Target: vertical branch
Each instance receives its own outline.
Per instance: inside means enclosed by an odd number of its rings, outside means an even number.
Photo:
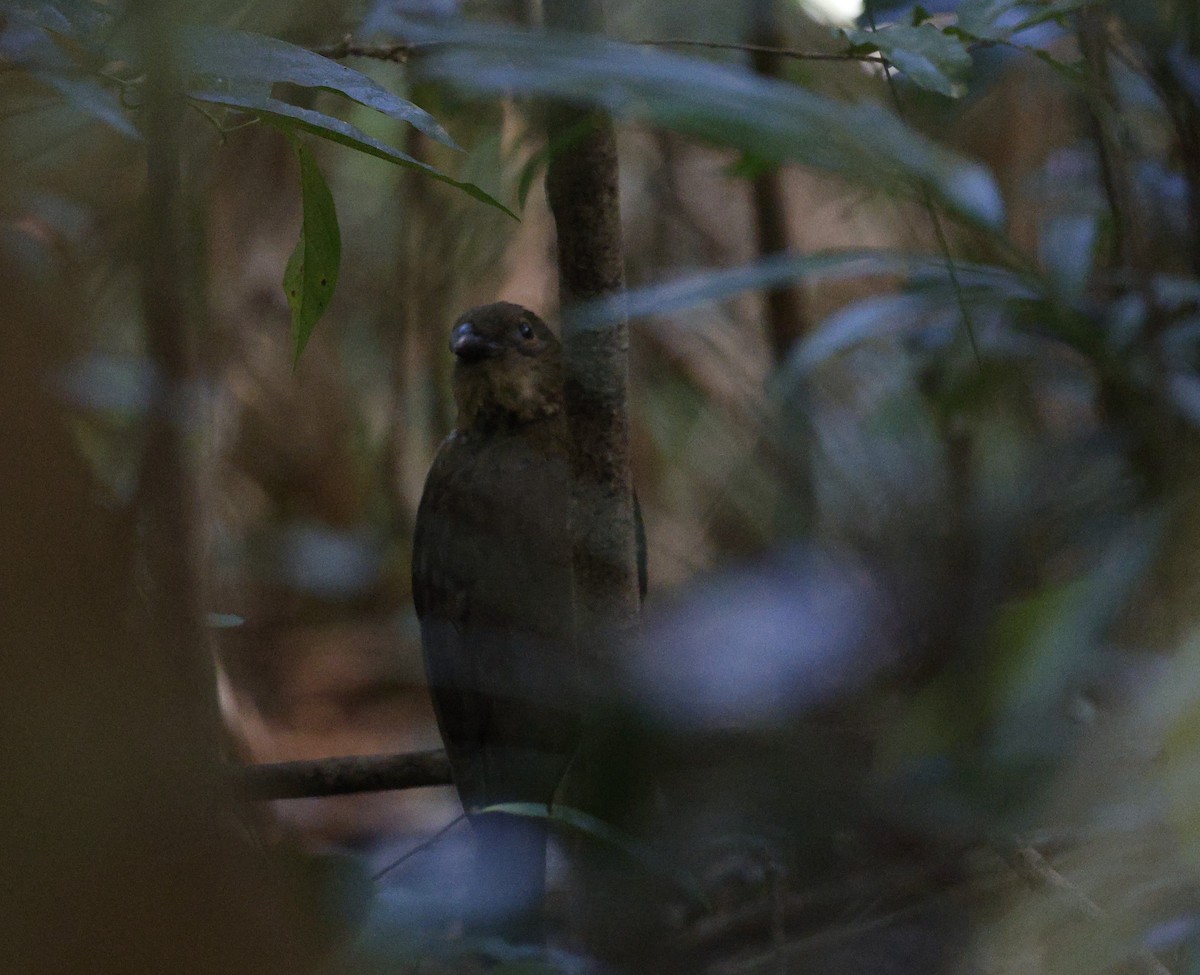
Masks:
[[[189,709],[178,717],[186,730],[216,744],[218,729],[213,662],[203,632],[195,485],[185,440],[190,401],[195,394],[194,339],[185,274],[180,166],[182,97],[173,30],[174,5],[160,0],[144,0],[137,6],[139,39],[147,70],[145,121],[147,188],[142,287],[146,346],[157,382],[149,418],[139,498],[145,519],[146,564],[150,591],[152,648],[177,690],[172,703]]]
[[[753,178],[751,188],[759,255],[763,257],[789,251],[786,201],[778,168],[772,167]],[[788,284],[767,292],[765,301],[769,341],[775,365],[783,364],[791,345],[806,332],[806,318],[803,295],[795,284]],[[753,0],[753,24],[751,62],[756,73],[766,78],[779,78],[782,73],[782,59],[765,48],[779,48],[784,46],[778,27],[773,0]]]
[[[565,398],[572,439],[573,498],[572,509],[577,627],[585,642],[600,631],[630,624],[638,612],[635,521],[630,465],[629,424],[626,395],[628,368],[628,325],[624,320],[606,328],[574,327],[569,311],[564,317]],[[565,308],[621,291],[625,282],[618,193],[618,163],[613,124],[603,113],[562,105],[553,107],[546,121],[551,144],[560,139],[569,145],[551,159],[546,177],[547,196],[556,223],[561,305]],[[547,27],[578,31],[599,29],[603,20],[600,0],[544,0],[544,14]],[[583,130],[585,136],[566,138]]]

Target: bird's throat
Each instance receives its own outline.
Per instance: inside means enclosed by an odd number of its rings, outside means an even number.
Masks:
[[[547,369],[525,368],[498,368],[499,363],[458,364],[455,371],[454,388],[458,412],[457,428],[464,432],[499,428],[532,422],[560,412],[562,399],[560,377]]]

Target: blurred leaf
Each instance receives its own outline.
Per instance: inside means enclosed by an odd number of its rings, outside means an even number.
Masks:
[[[1095,568],[1061,585],[1049,586],[1028,597],[1010,601],[995,615],[979,655],[945,671],[909,702],[900,723],[887,736],[881,760],[884,767],[904,767],[907,763],[939,757],[951,760],[958,777],[951,780],[953,787],[974,797],[990,814],[1020,807],[1032,799],[1040,778],[1036,773],[1053,767],[1071,745],[1074,728],[1069,717],[1070,698],[1101,664],[1102,639],[1124,609],[1154,555],[1161,533],[1161,518],[1150,518],[1131,526],[1111,544]],[[1025,794],[1011,794],[1011,786],[1022,782]]]
[[[744,266],[701,273],[639,288],[571,310],[572,322],[579,327],[600,327],[619,319],[669,314],[737,296],[745,291],[768,290],[788,282],[887,276],[907,277],[927,287],[936,283],[950,283],[945,262],[941,256],[868,249],[829,251],[806,255],[774,255]],[[1044,296],[1040,282],[998,266],[957,263],[956,268],[961,285],[982,300],[1003,301],[1013,299],[1038,300]],[[838,337],[813,335],[814,347],[802,353],[804,368],[811,368],[825,358],[871,336],[867,333],[853,334],[853,330]]]
[[[944,261],[932,258],[912,267],[912,291],[875,295],[851,304],[838,311],[795,346],[788,362],[789,373],[803,375],[822,365],[831,358],[867,341],[903,333],[914,333],[930,324],[962,324],[961,314],[955,309],[956,297]],[[1036,301],[1042,297],[1035,282],[999,267],[956,264],[955,271],[964,299],[971,305],[992,306],[1013,300]],[[956,311],[952,318],[945,315],[947,310]]]
[[[889,251],[864,249],[831,251],[808,255],[774,255],[741,267],[704,272],[637,289],[587,305],[573,311],[574,320],[582,327],[598,327],[623,317],[633,318],[667,314],[734,297],[746,291],[770,289],[790,281],[904,274],[923,259],[919,256]]]
[[[982,40],[1007,40],[1013,32],[1013,26],[1001,24],[1021,4],[1023,0],[960,0],[957,9],[957,28],[972,37]]]
[[[1100,0],[1053,0],[1048,3],[1033,5],[1034,11],[1017,25],[1013,33],[1018,33],[1051,20],[1058,20],[1075,11],[1102,1]]]
[[[390,117],[410,124],[430,138],[452,148],[459,148],[436,120],[422,109],[388,91],[366,75],[313,52],[270,36],[210,27],[192,27],[183,31],[181,49],[184,73],[201,76],[203,82],[193,87],[257,91],[267,96],[272,85],[282,83],[337,92],[354,101]]]
[[[0,56],[9,64],[31,69],[52,68],[59,70],[71,70],[72,63],[65,53],[40,24],[32,23],[22,18],[13,18],[0,26]]]
[[[888,293],[870,297],[853,303],[830,317],[808,337],[798,343],[789,359],[789,372],[802,375],[821,365],[834,356],[866,341],[913,330],[921,326],[929,314],[943,308],[944,302],[923,294]]]
[[[0,58],[9,65],[25,68],[33,78],[63,95],[72,107],[103,122],[126,136],[138,139],[139,133],[126,115],[114,93],[80,71],[74,62],[51,36],[51,32],[73,33],[72,22],[50,5],[41,4],[37,8],[0,24]]]
[[[74,38],[82,38],[95,32],[109,23],[113,11],[86,0],[57,0],[53,2],[39,2],[35,0],[16,0],[5,5],[9,11],[15,13],[28,22],[50,31]]]
[[[627,857],[648,872],[668,881],[700,905],[708,907],[708,900],[702,888],[691,875],[669,863],[649,847],[608,823],[578,809],[557,804],[550,807],[537,803],[504,803],[490,806],[478,811],[482,814],[497,813],[545,820],[561,824],[576,832],[590,837]]]
[[[1099,228],[1096,216],[1089,214],[1071,214],[1052,217],[1043,222],[1040,237],[1040,256],[1051,281],[1064,299],[1073,302],[1082,296],[1091,275]]]
[[[524,959],[514,961],[504,962],[494,969],[494,975],[559,975],[561,970],[549,961],[537,959]]]
[[[515,92],[600,106],[620,117],[644,120],[751,153],[777,163],[796,161],[886,191],[916,195],[923,184],[952,213],[977,225],[996,229],[1002,221],[1002,200],[989,171],[933,143],[880,105],[836,101],[795,85],[758,76],[747,68],[690,58],[593,37],[468,25],[406,22],[402,30],[407,41],[435,44],[421,58],[420,73],[465,89],[507,96]]]
[[[296,149],[300,165],[303,217],[301,235],[286,267],[283,284],[292,315],[294,361],[298,361],[316,324],[324,313],[332,299],[338,276],[341,252],[341,241],[333,199],[327,184],[310,150],[297,142]]]
[[[972,65],[972,60],[962,41],[943,32],[931,24],[912,26],[898,24],[882,27],[877,30],[844,30],[845,37],[854,44],[878,51],[916,85],[953,98],[959,98],[967,92],[966,79]]]
[[[203,91],[189,91],[188,96],[196,100],[241,110],[269,119],[286,131],[298,129],[338,143],[375,157],[416,170],[459,189],[476,199],[500,210],[516,219],[516,214],[478,187],[470,183],[457,180],[426,164],[370,136],[343,120],[312,110],[301,108],[277,99],[252,94]]]
[[[960,0],[957,9],[957,30],[980,40],[1007,41],[1020,32],[1048,21],[1060,18],[1094,1],[1092,0],[1055,0],[1049,3],[1032,3],[1027,0]]]
[[[48,71],[34,72],[34,77],[61,93],[74,108],[106,124],[122,134],[139,140],[140,134],[126,115],[114,93],[86,78],[68,76]]]
[[[1200,63],[1194,58],[1190,57],[1180,48],[1175,48],[1167,53],[1168,64],[1177,81],[1196,105],[1200,107]]]
[[[1200,710],[1195,706],[1200,697],[1200,644],[1194,639],[1170,665],[1169,679],[1159,682],[1153,695],[1147,695],[1151,713],[1147,717],[1147,723],[1164,725],[1161,765],[1164,786],[1168,801],[1168,814],[1182,842],[1182,851],[1193,863],[1200,862]]]
[[[747,152],[743,152],[736,161],[727,166],[724,171],[728,177],[753,180],[770,172],[777,168],[776,164],[769,160],[764,159]]]

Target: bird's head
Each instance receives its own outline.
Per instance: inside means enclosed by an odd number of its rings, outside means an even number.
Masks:
[[[451,333],[450,350],[455,355],[454,388],[459,412],[458,429],[465,431],[482,427],[525,423],[559,412],[562,400],[561,344],[545,323],[534,313],[516,304],[499,302],[470,309],[458,318]]]

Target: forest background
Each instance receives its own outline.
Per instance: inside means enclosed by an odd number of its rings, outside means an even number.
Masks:
[[[1200,971],[1200,747],[1195,428],[1200,410],[1200,14],[1189,0],[971,0],[834,12],[785,3],[607,3],[604,37],[539,32],[536,11],[518,3],[62,3],[8,2],[0,12],[0,253],[7,293],[0,312],[0,535],[6,545],[0,748],[5,774],[0,903],[13,972],[584,970],[607,964],[657,971]],[[231,765],[436,750],[408,584],[412,519],[432,453],[453,422],[446,334],[459,311],[499,297],[599,329],[629,320],[631,461],[648,531],[651,588],[641,628],[616,654],[624,694],[612,706],[627,746],[610,767],[611,816],[568,824],[607,867],[581,886],[564,842],[549,907],[563,934],[537,957],[460,936],[467,835],[448,787],[252,802],[231,782]],[[574,142],[545,138],[542,108],[555,99],[606,111],[617,121],[627,294],[619,301],[561,310],[543,171]]]

